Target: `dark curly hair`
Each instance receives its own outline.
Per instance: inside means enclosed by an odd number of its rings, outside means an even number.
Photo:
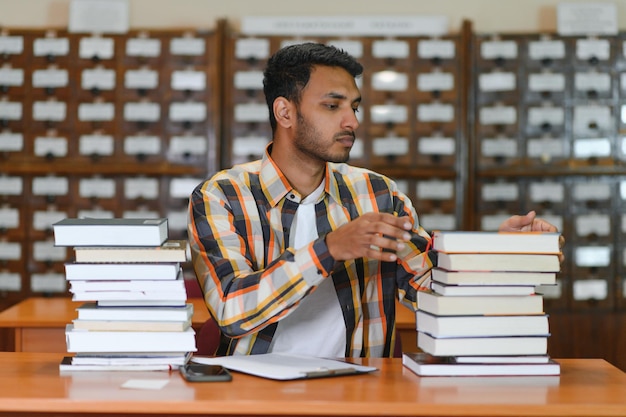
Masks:
[[[303,43],[285,47],[276,52],[268,61],[264,73],[264,92],[269,110],[270,122],[273,133],[276,128],[276,119],[273,113],[273,104],[276,98],[282,97],[299,104],[302,90],[308,83],[313,66],[341,67],[354,77],[361,76],[364,67],[353,57],[344,51],[333,46],[316,43]]]

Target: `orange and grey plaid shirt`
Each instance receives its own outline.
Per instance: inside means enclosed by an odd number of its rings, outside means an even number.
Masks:
[[[433,260],[427,256],[430,236],[419,224],[416,213],[409,199],[399,191],[392,180],[374,172],[344,164],[327,163],[324,191],[315,205],[318,238],[299,250],[289,247],[290,226],[301,197],[290,185],[266,151],[262,160],[234,166],[199,185],[192,194],[189,207],[189,237],[194,268],[210,313],[221,329],[222,337],[218,355],[267,353],[279,320],[288,314],[325,279],[333,279],[346,328],[346,357],[393,357],[395,338],[395,300],[399,298],[409,308],[416,309],[417,292],[429,279]],[[366,212],[385,212],[408,217],[414,226],[411,240],[398,255],[398,262],[387,262],[363,258],[337,263],[331,256],[325,243],[326,234]]]

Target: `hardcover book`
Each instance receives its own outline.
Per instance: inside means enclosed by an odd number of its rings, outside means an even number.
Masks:
[[[143,219],[127,218],[67,218],[53,224],[55,246],[160,246],[168,239],[168,222],[166,218]]]
[[[463,270],[468,271],[495,271],[560,272],[560,261],[558,255],[554,254],[528,254],[506,253],[455,253],[437,252],[437,266],[446,270],[459,271]]]
[[[417,353],[403,353],[402,360],[403,365],[418,375],[423,376],[515,376],[538,375],[560,375],[560,365],[550,358],[545,362],[511,362],[491,363],[469,362],[459,362],[455,356],[435,356],[422,352]]]
[[[543,298],[540,294],[528,295],[502,296],[445,296],[429,291],[420,291],[418,294],[418,306],[420,310],[436,315],[447,316],[472,315],[486,315],[490,314],[507,315],[521,315],[544,314],[543,303]]]
[[[188,260],[187,253],[187,242],[183,240],[170,240],[165,242],[160,246],[79,246],[74,248],[75,261],[81,263],[130,263],[137,262],[141,263],[152,262],[185,262]]]
[[[433,249],[438,251],[454,253],[533,253],[556,254],[560,252],[560,233],[536,232],[496,232],[474,231],[433,231]]]
[[[425,352],[435,356],[495,356],[518,355],[543,355],[547,354],[547,340],[550,335],[536,336],[514,336],[492,337],[463,337],[437,338],[422,332],[418,332],[417,340],[418,340],[417,346]]]
[[[549,324],[547,315],[476,315],[454,316],[440,316],[431,314],[420,310],[416,311],[416,330],[427,333],[435,337],[483,337],[527,335],[544,335],[549,334]]]

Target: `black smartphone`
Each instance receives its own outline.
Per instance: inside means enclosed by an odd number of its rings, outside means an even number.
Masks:
[[[232,380],[232,376],[227,369],[219,365],[213,365],[193,363],[187,363],[179,368],[181,374],[185,380],[192,382],[207,382],[228,381]]]

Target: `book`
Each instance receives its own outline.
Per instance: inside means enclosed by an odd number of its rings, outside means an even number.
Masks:
[[[195,331],[191,327],[183,331],[164,331],[160,332],[136,331],[92,331],[75,329],[72,324],[67,324],[65,332],[67,352],[170,352],[174,351],[187,352],[196,352],[195,337]]]
[[[513,355],[491,356],[456,356],[455,358],[458,363],[546,363],[551,360],[550,355],[546,354],[544,355]]]
[[[187,242],[183,240],[168,240],[160,246],[81,246],[74,247],[75,261],[79,263],[126,263],[141,262],[145,263],[152,262],[185,262],[188,260],[187,247]]]
[[[98,307],[148,307],[152,308],[157,307],[182,307],[186,305],[186,300],[178,299],[149,300],[141,300],[132,299],[128,300],[96,300]]]
[[[534,253],[557,254],[561,251],[559,242],[561,234],[557,232],[495,232],[483,231],[434,231],[432,235],[433,250],[452,253]]]
[[[59,371],[62,373],[66,372],[105,371],[171,371],[177,369],[183,365],[174,365],[166,363],[138,364],[128,363],[130,364],[80,364],[74,363],[71,356],[64,356],[59,366]]]
[[[178,279],[174,280],[74,280],[70,281],[69,292],[83,292],[116,291],[161,291],[186,292],[186,288],[185,283],[182,277],[182,270]]]
[[[455,316],[438,316],[420,310],[416,311],[416,329],[436,337],[470,337],[489,336],[544,335],[549,334],[549,328],[548,315],[477,315]]]
[[[417,346],[425,352],[435,356],[498,356],[521,355],[543,355],[547,354],[547,340],[550,335],[538,336],[516,336],[494,337],[461,337],[437,338],[422,332],[417,332]]]
[[[153,218],[149,219],[131,218],[66,218],[53,224],[54,241],[56,246],[160,246],[168,239],[168,222],[166,218]]]
[[[193,304],[187,302],[184,306],[178,307],[142,307],[138,306],[124,307],[99,307],[96,302],[89,302],[83,304],[76,309],[77,313],[77,319],[83,320],[126,321],[184,321],[191,320],[193,315]]]
[[[92,280],[106,281],[109,280],[175,280],[179,277],[180,267],[180,263],[74,263],[65,263],[65,276],[67,281]]]
[[[181,291],[167,291],[147,290],[143,291],[139,290],[117,291],[72,291],[72,300],[77,302],[92,301],[102,302],[107,301],[123,301],[132,304],[136,302],[148,302],[173,301],[184,304],[187,300],[187,295],[184,289]]]
[[[497,296],[506,295],[531,295],[535,293],[535,286],[507,285],[458,285],[446,284],[435,281],[431,281],[431,289],[436,293],[447,296],[460,296],[483,295]]]
[[[456,285],[531,285],[535,286],[544,285],[556,285],[557,272],[531,272],[523,271],[519,272],[511,271],[450,271],[436,267],[432,269],[431,279],[443,284]]]
[[[96,331],[184,331],[192,325],[191,319],[183,321],[156,321],[152,320],[148,321],[126,320],[93,320],[75,319],[72,321],[74,329]]]
[[[191,362],[198,363],[220,365],[228,369],[265,378],[279,380],[288,380],[305,379],[340,376],[366,373],[375,371],[377,368],[369,366],[360,365],[338,360],[299,355],[278,353],[267,353],[265,354],[241,355],[214,357],[192,357]]]
[[[543,298],[540,294],[528,295],[504,296],[445,296],[429,291],[420,291],[418,294],[418,309],[435,315],[446,316],[473,315],[521,315],[544,314],[543,303]]]
[[[463,270],[468,271],[509,271],[548,272],[560,272],[560,261],[558,255],[554,254],[528,254],[506,253],[457,253],[437,252],[437,267],[448,270],[459,271]]]
[[[551,359],[547,362],[541,363],[530,362],[530,363],[517,362],[509,363],[466,363],[458,362],[455,357],[446,356],[440,357],[421,352],[415,353],[403,353],[402,358],[403,366],[420,376],[512,376],[543,375],[560,375],[560,365],[555,361]]]

